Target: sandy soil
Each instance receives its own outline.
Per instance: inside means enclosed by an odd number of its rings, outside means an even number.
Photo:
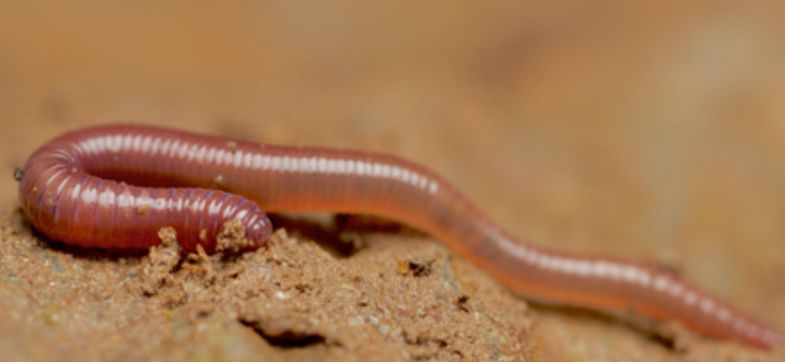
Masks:
[[[572,2],[552,6],[393,2],[377,5],[214,4],[105,5],[79,1],[41,5],[16,2],[0,13],[0,173],[0,253],[0,353],[8,360],[312,360],[765,361],[785,360],[785,352],[762,353],[680,332],[675,346],[619,322],[589,313],[533,306],[511,294],[424,234],[367,218],[325,215],[278,215],[274,220],[279,228],[269,248],[231,259],[201,255],[181,255],[166,246],[144,255],[124,255],[66,247],[38,237],[20,215],[13,172],[38,145],[70,128],[112,121],[137,121],[272,143],[329,145],[386,151],[414,159],[444,174],[510,231],[548,246],[652,260],[668,266],[780,329],[785,331],[785,192],[785,29],[785,13],[779,4],[680,5],[678,1],[635,6]]]

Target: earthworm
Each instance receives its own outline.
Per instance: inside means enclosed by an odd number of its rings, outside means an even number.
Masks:
[[[764,349],[782,345],[785,340],[779,333],[666,270],[645,263],[604,256],[588,256],[546,249],[516,238],[495,223],[442,177],[422,166],[388,154],[326,148],[267,145],[147,126],[113,125],[77,130],[53,139],[32,154],[19,174],[22,210],[32,225],[47,238],[75,245],[113,249],[141,249],[160,243],[157,230],[172,225],[184,250],[193,250],[200,244],[209,252],[216,251],[215,238],[224,222],[238,218],[244,227],[245,236],[255,246],[263,246],[271,233],[271,225],[261,208],[271,211],[321,211],[378,215],[420,228],[445,243],[452,251],[481,268],[517,294],[530,299],[594,309],[614,314],[643,316],[653,320],[677,320],[696,332],[719,339],[731,339]]]

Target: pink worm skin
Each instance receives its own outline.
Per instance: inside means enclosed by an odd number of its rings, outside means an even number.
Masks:
[[[431,233],[460,256],[476,264],[519,295],[541,301],[590,308],[619,315],[634,314],[656,320],[677,320],[698,333],[715,338],[736,340],[765,350],[785,343],[785,337],[665,270],[645,264],[611,257],[587,256],[544,249],[515,238],[497,225],[445,180],[426,168],[393,156],[368,152],[309,147],[272,146],[146,126],[116,125],[77,130],[59,137],[42,146],[26,161],[20,181],[20,198],[25,215],[36,229],[51,239],[77,245],[113,249],[140,249],[159,244],[158,229],[172,225],[184,250],[194,250],[199,243],[208,251],[215,251],[215,238],[224,222],[238,218],[245,227],[245,236],[261,247],[271,234],[271,224],[259,206],[272,211],[322,211],[372,214],[404,222]]]

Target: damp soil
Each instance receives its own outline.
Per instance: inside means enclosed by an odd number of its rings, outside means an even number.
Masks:
[[[765,356],[733,345],[704,340],[676,326],[669,329],[681,334],[653,335],[607,317],[587,311],[540,306],[532,308],[524,300],[515,297],[476,268],[459,259],[433,240],[415,233],[390,233],[387,229],[362,228],[363,243],[346,255],[297,233],[278,228],[265,248],[240,254],[207,255],[202,249],[186,254],[179,248],[174,231],[166,227],[159,232],[162,243],[141,256],[70,247],[44,240],[27,225],[19,211],[4,216],[0,236],[3,241],[0,257],[0,306],[5,311],[0,322],[1,349],[13,360],[318,360],[330,361],[363,360],[500,360],[519,361],[591,359],[624,356],[639,360],[765,360]],[[575,334],[593,335],[576,343]],[[324,227],[314,220],[313,228]]]

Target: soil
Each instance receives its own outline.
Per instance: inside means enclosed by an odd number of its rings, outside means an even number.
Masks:
[[[276,231],[267,248],[239,254],[230,252],[245,247],[228,226],[222,242],[227,254],[182,253],[167,230],[161,230],[162,245],[137,255],[76,248],[40,237],[20,214],[13,172],[38,145],[71,128],[116,121],[142,122],[263,142],[360,148],[397,154],[423,163],[445,176],[511,232],[549,247],[651,260],[668,267],[781,330],[785,330],[785,190],[785,101],[785,14],[777,4],[736,2],[686,5],[674,1],[643,4],[484,5],[408,2],[298,6],[291,4],[209,3],[113,4],[54,1],[44,6],[25,2],[7,3],[0,15],[0,172],[0,241],[0,355],[7,361],[80,360],[263,360],[756,361],[785,360],[785,350],[766,353],[694,335],[673,322],[664,324],[657,335],[588,311],[541,306],[513,296],[481,270],[460,259],[427,235],[397,224],[360,215],[302,214],[272,215]]]

